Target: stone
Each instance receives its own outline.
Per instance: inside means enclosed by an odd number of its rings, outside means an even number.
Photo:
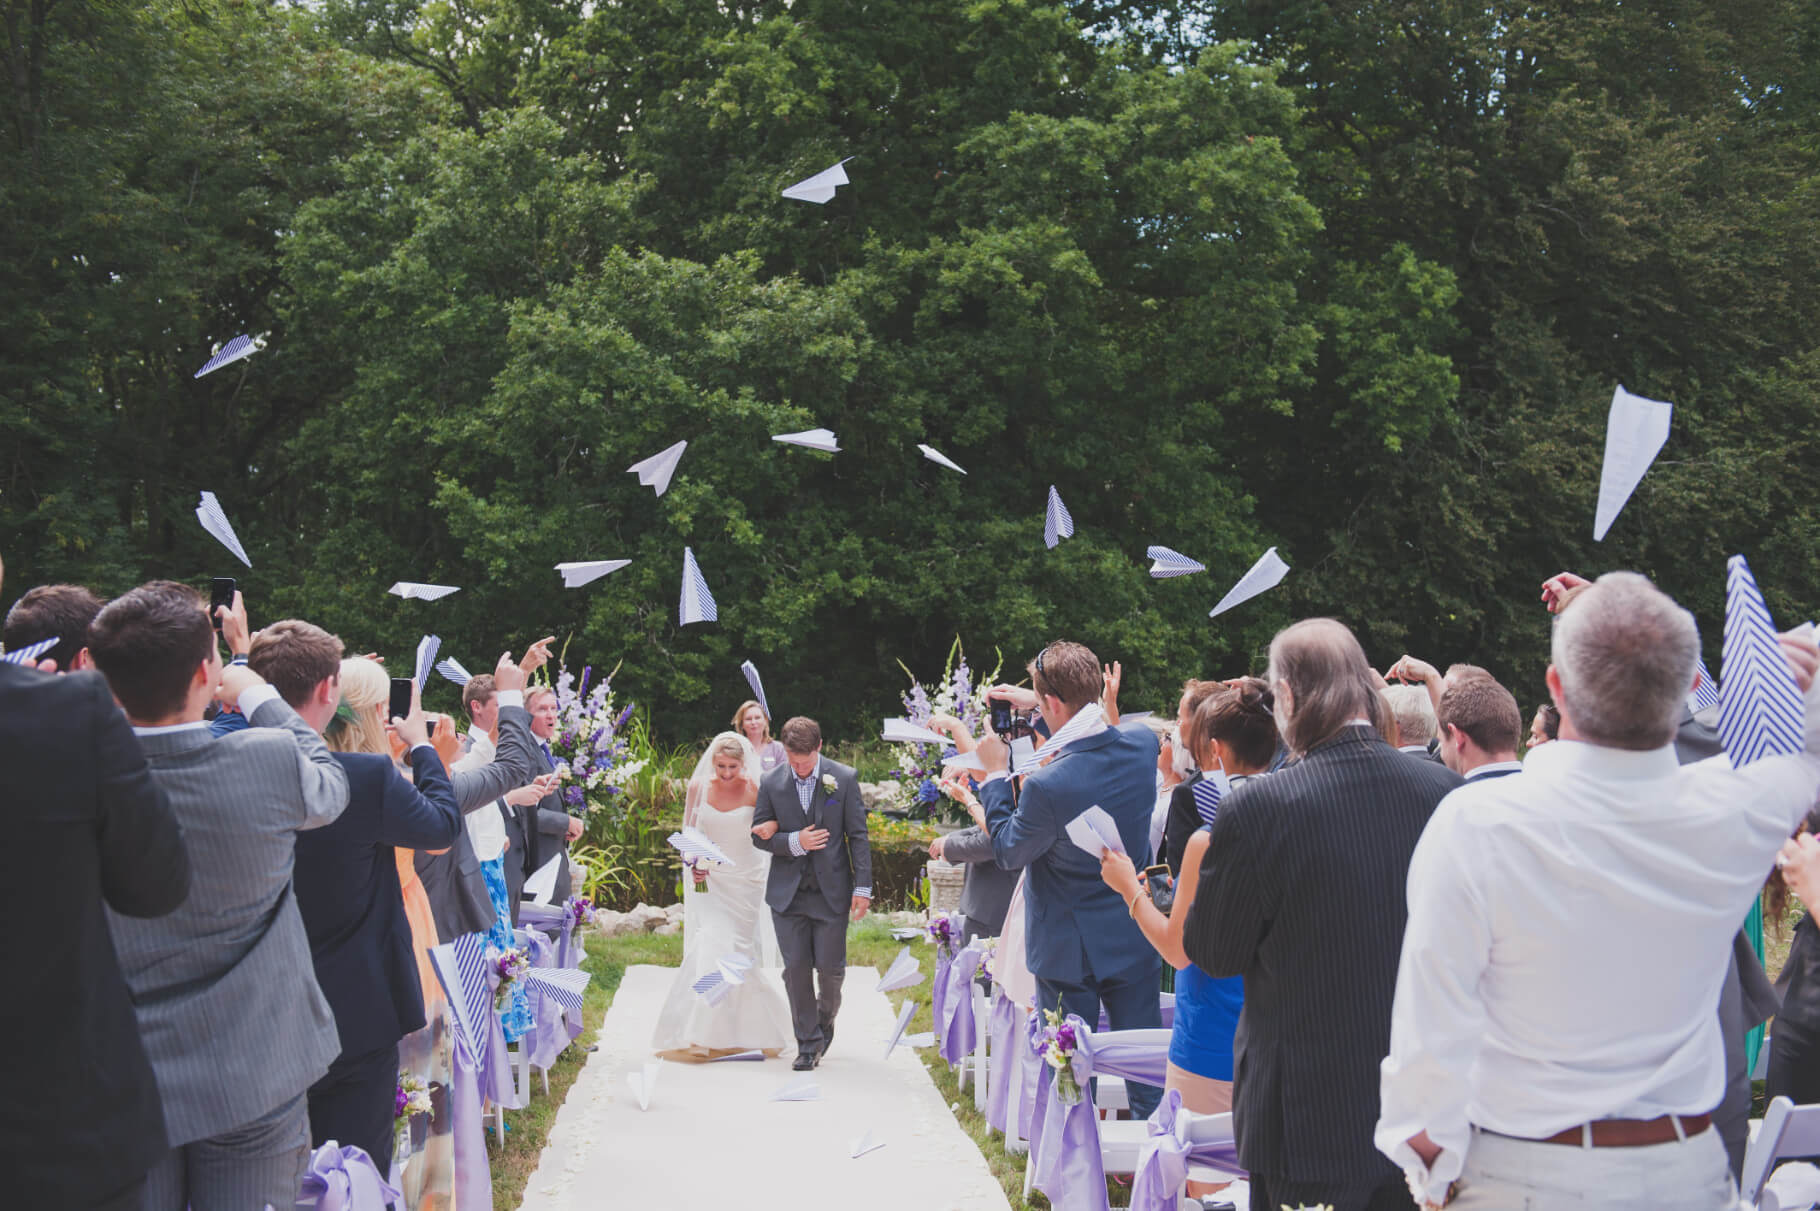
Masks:
[[[862,801],[868,811],[880,811],[900,808],[901,783],[893,781],[870,783],[861,781],[859,785]]]
[[[662,908],[640,903],[627,914],[628,919],[635,924],[638,930],[649,932],[670,921]]]
[[[684,918],[685,906],[679,902],[663,907],[667,920],[672,923],[680,921]]]
[[[925,866],[930,888],[929,911],[933,914],[939,914],[958,909],[966,873],[963,865],[950,864],[940,860],[931,860]]]
[[[618,937],[637,932],[642,932],[643,927],[631,921],[628,914],[606,909],[596,910],[594,930],[606,938]]]
[[[656,928],[652,931],[655,936],[674,936],[680,934],[683,928],[681,922],[669,922]]]
[[[886,922],[893,927],[905,927],[920,926],[926,923],[926,918],[924,913],[917,911],[901,910],[885,914]]]

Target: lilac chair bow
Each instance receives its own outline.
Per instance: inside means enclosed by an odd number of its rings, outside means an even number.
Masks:
[[[952,1066],[973,1053],[977,1045],[976,1026],[972,1002],[972,982],[984,955],[984,948],[976,943],[963,948],[943,974],[946,989],[935,1018],[939,1054]]]
[[[1148,1121],[1149,1137],[1142,1149],[1133,1183],[1131,1211],[1175,1211],[1191,1165],[1211,1166],[1241,1178],[1246,1172],[1238,1161],[1235,1141],[1229,1135],[1221,1139],[1196,1143],[1189,1140],[1187,1127],[1190,1117],[1182,1112],[1180,1090],[1168,1090]]]
[[[1025,1140],[1033,1139],[1050,1078],[1050,1070],[1042,1059],[1040,1042],[1045,1028],[1043,1017],[1040,1013],[1027,1013],[1025,1020],[1025,1046],[1015,1049],[1021,1075],[1018,1114],[1018,1135]]]
[[[1009,1098],[1012,1082],[1009,1069],[1017,1060],[1012,1046],[1020,1013],[1019,1008],[995,983],[988,1027],[993,1069],[992,1075],[988,1082],[988,1093],[985,1114],[990,1127],[1005,1134],[1011,1124]]]
[[[564,905],[522,904],[519,919],[522,925],[545,934],[554,947],[550,961],[533,965],[578,968],[585,953],[579,939],[574,936],[576,921],[572,899]]]
[[[520,1041],[521,1050],[530,1067],[547,1070],[572,1041],[563,1021],[563,1010],[552,998],[543,994],[536,984],[527,981],[532,1021]],[[527,950],[532,968],[551,968],[556,966],[555,957],[556,949],[537,928],[516,930],[516,942]]]
[[[370,1155],[357,1146],[342,1147],[332,1140],[311,1153],[301,1184],[299,1203],[312,1198],[317,1211],[386,1211],[394,1201],[402,1197],[402,1191],[390,1185],[379,1172]]]
[[[522,1109],[525,1103],[518,1092],[512,1075],[510,1059],[499,1013],[490,1002],[485,1015],[486,1045],[478,1066],[481,1090],[487,1099],[506,1109]],[[495,966],[489,962],[486,973],[488,992],[495,995],[502,981]]]
[[[1031,1140],[1032,1185],[1049,1196],[1054,1211],[1106,1211],[1107,1199],[1096,1108],[1092,1099],[1090,1082],[1097,1076],[1118,1076],[1130,1082],[1161,1086],[1166,1078],[1167,1038],[1133,1039],[1129,1032],[1091,1033],[1077,1016],[1068,1015],[1078,1041],[1070,1065],[1083,1097],[1073,1104],[1063,1104],[1049,1081]]]
[[[937,942],[937,959],[932,985],[931,1005],[932,1021],[937,1024],[938,1031],[943,1018],[948,992],[948,973],[953,961],[953,957],[945,946]]]

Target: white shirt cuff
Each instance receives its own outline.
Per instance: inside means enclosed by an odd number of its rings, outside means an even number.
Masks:
[[[798,857],[804,856],[806,852],[803,848],[800,841],[800,831],[792,832],[787,835],[787,841],[790,849],[793,856]]]
[[[980,783],[983,785],[1001,779],[1010,777],[1010,772],[1007,770],[995,770],[987,773]]]
[[[262,705],[280,698],[278,691],[270,685],[261,683],[247,688],[238,698],[237,707],[241,714],[250,720],[251,715]]]
[[[524,704],[524,694],[522,690],[498,690],[495,696],[498,706],[509,706],[522,708]]]

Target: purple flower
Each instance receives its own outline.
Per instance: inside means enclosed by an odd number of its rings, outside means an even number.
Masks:
[[[635,708],[635,701],[628,703],[615,720],[612,726],[613,732],[618,732],[630,718]]]
[[[1074,1029],[1071,1024],[1064,1023],[1057,1031],[1057,1041],[1064,1050],[1073,1051],[1076,1046],[1076,1039]]]
[[[563,791],[563,799],[566,804],[573,807],[582,805],[585,798],[583,788],[576,786],[571,786]]]
[[[577,691],[577,697],[585,697],[592,670],[590,666],[585,666]]]
[[[396,1089],[394,1115],[395,1119],[403,1116],[410,1100],[410,1096],[401,1083]]]

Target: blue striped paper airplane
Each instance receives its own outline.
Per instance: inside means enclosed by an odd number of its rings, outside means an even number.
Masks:
[[[1734,769],[1767,756],[1797,753],[1803,748],[1805,713],[1803,696],[1780,647],[1775,628],[1760,591],[1743,556],[1735,555],[1728,562],[1727,604],[1722,649],[1722,671],[1717,728]]]

